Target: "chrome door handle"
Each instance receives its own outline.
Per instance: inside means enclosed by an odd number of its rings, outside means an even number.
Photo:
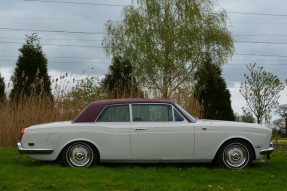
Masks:
[[[147,130],[147,128],[137,128],[134,130]]]

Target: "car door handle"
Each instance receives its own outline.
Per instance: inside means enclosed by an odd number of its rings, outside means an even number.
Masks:
[[[147,128],[135,128],[135,130],[147,130]]]

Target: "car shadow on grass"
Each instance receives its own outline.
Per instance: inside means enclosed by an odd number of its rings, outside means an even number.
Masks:
[[[99,166],[110,168],[119,168],[123,167],[140,168],[164,168],[168,167],[181,168],[181,169],[186,168],[191,168],[196,167],[201,168],[199,167],[208,168],[217,168],[219,167],[215,164],[209,163],[100,163]]]
[[[188,168],[203,168],[218,169],[222,169],[216,162],[206,163],[110,163],[106,162],[104,163],[102,162],[97,165],[89,167],[90,168],[104,167],[105,168],[124,168],[128,167],[133,168],[144,168],[142,169],[149,168],[173,168],[171,167],[183,169]],[[47,166],[53,166],[58,167],[69,168],[64,165],[62,161],[43,161],[35,160],[24,157],[18,157],[17,160],[18,164],[21,163],[21,165],[32,167]],[[256,168],[260,168],[265,165],[269,165],[268,164],[269,161],[262,160],[258,160],[253,162],[249,168],[256,169]]]
[[[211,163],[108,163],[104,162],[106,163],[100,163],[97,165],[89,167],[90,168],[102,167],[109,168],[124,168],[128,167],[133,168],[162,168],[171,167],[184,169],[185,168],[219,168],[217,164]],[[16,160],[19,161],[16,163],[21,163],[20,165],[32,167],[46,166],[50,166],[61,167],[66,168],[62,161],[43,161],[35,160],[24,157],[20,157]]]

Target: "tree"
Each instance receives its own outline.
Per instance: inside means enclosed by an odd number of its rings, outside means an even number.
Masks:
[[[92,77],[88,76],[83,79],[81,79],[77,80],[75,86],[73,86],[70,92],[65,97],[72,101],[76,101],[84,104],[81,105],[86,105],[92,102],[93,101],[95,101],[97,93],[99,81],[99,79],[95,77]]]
[[[243,108],[244,112],[249,112],[255,115],[256,121],[259,124],[264,123],[262,122],[268,123],[271,117],[270,114],[272,109],[278,105],[278,100],[280,96],[279,93],[284,89],[284,85],[280,81],[277,76],[265,71],[263,67],[259,67],[255,68],[256,64],[255,63],[246,66],[250,74],[244,74],[245,81],[241,83],[240,90],[241,95],[243,96],[247,104],[247,108]]]
[[[130,61],[121,57],[114,57],[113,59],[113,63],[110,65],[109,70],[102,82],[102,87],[106,90],[108,90],[108,96],[109,98],[113,98],[134,97],[141,97],[141,92],[138,87],[138,85],[135,78],[132,73],[133,67]]]
[[[235,117],[231,105],[230,97],[231,97],[229,90],[227,88],[225,81],[221,75],[221,68],[217,65],[213,63],[209,56],[203,65],[199,66],[195,74],[195,80],[198,82],[195,85],[195,96],[203,107],[203,113],[202,117],[209,119],[226,120],[235,121]]]
[[[167,0],[138,0],[136,6],[128,6],[123,9],[123,20],[118,22],[107,21],[105,30],[106,32],[103,43],[107,54],[114,57],[120,56],[129,60],[133,65],[133,71],[139,83],[144,87],[150,90],[159,91],[159,96],[163,98],[170,98],[184,82],[188,80],[195,68],[204,61],[206,52],[208,52],[216,64],[221,65],[233,54],[233,43],[231,35],[226,26],[227,17],[225,11],[213,11],[214,0],[192,0],[179,0],[175,1]]]
[[[240,122],[255,123],[255,120],[252,114],[249,112],[246,113],[246,111],[242,113],[244,114],[242,115],[235,114],[236,120],[236,121]]]
[[[1,73],[0,75],[0,104],[6,99],[5,90],[5,86],[4,77],[1,76]]]
[[[12,79],[13,87],[11,91],[10,97],[13,101],[14,99],[18,101],[21,99],[32,95],[36,96],[41,95],[46,95],[51,96],[51,84],[50,79],[48,75],[47,64],[47,60],[40,44],[40,40],[36,33],[30,35],[26,35],[26,43],[19,49],[20,53],[17,61],[15,70]]]
[[[285,123],[286,123],[284,119],[280,118],[273,121],[273,129],[276,131],[277,135],[280,135],[280,137],[286,137],[287,133],[286,135],[286,130],[287,130],[285,126],[286,126]]]
[[[286,133],[287,131],[287,104],[285,104],[278,106],[278,107],[275,112],[281,117],[281,118],[274,121],[274,124],[279,128],[281,132]]]

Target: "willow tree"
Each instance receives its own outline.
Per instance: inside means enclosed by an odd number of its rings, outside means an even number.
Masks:
[[[159,92],[158,96],[164,98],[170,98],[177,88],[187,81],[196,67],[204,61],[207,51],[214,62],[220,65],[224,64],[229,57],[233,54],[233,43],[231,35],[227,28],[227,16],[225,11],[215,11],[214,6],[215,2],[212,0],[176,0],[137,0],[136,4],[125,7],[123,11],[122,20],[116,22],[108,21],[105,27],[106,33],[103,42],[107,55],[113,57],[121,56],[131,61],[137,81],[143,86],[155,91],[154,94]]]

